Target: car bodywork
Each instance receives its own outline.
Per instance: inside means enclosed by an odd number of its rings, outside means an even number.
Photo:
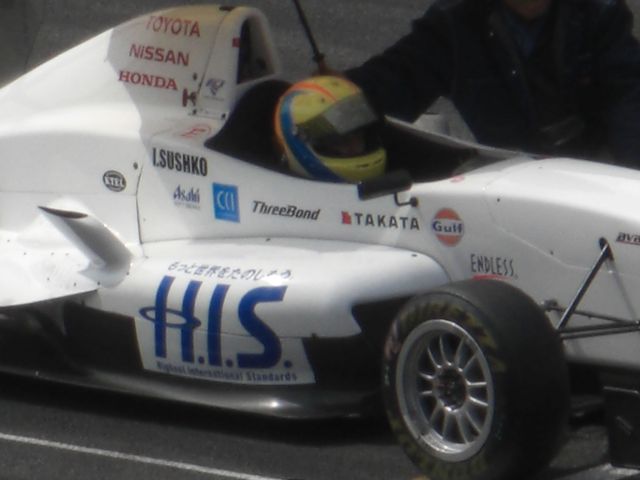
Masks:
[[[354,186],[321,184],[271,171],[203,147],[204,141],[222,128],[238,96],[258,83],[280,74],[265,18],[257,11],[243,8],[189,7],[154,13],[115,28],[45,64],[4,89],[1,101],[10,113],[2,126],[2,271],[2,290],[3,368],[61,380],[282,415],[331,415],[353,409],[373,387],[358,379],[357,365],[344,368],[344,379],[327,378],[339,355],[346,360],[368,349],[352,309],[408,296],[447,278],[433,259],[405,247],[417,243],[423,228],[416,216],[387,205],[377,212],[393,224],[392,230],[359,227],[359,203]],[[261,56],[263,77],[236,83],[242,25],[251,25],[254,54]],[[327,399],[315,392],[316,383],[326,384]],[[353,215],[353,226],[341,225],[346,215]],[[402,283],[392,280],[401,273]]]
[[[0,366],[2,370],[73,383],[266,414],[299,417],[343,415],[359,412],[378,394],[382,343],[396,311],[408,298],[449,282],[472,278],[492,278],[513,284],[546,309],[553,324],[557,326],[587,276],[592,276],[572,313],[565,346],[568,358],[577,363],[637,371],[640,366],[637,326],[640,280],[636,266],[640,253],[639,172],[572,159],[538,159],[453,140],[389,119],[396,145],[413,145],[411,154],[390,147],[390,166],[407,169],[413,182],[400,188],[382,179],[378,185],[332,184],[300,178],[286,172],[268,146],[271,134],[266,121],[257,134],[243,130],[251,118],[265,118],[281,86],[281,70],[265,17],[255,9],[199,6],[169,9],[140,17],[106,32],[44,64],[0,91],[0,285]],[[473,169],[457,169],[471,159],[484,165]],[[605,245],[604,268],[593,268]],[[593,335],[613,323],[621,329]],[[265,104],[259,114],[252,102]]]

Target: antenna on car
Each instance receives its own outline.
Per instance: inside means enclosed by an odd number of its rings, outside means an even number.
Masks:
[[[330,71],[326,64],[324,54],[320,52],[306,17],[299,0],[293,0],[299,18],[311,47],[313,55],[313,61],[318,65],[318,72],[322,74],[329,73]]]

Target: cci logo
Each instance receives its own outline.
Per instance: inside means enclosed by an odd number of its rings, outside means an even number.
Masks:
[[[214,214],[216,219],[239,223],[240,221],[238,199],[238,190],[236,186],[213,183]]]

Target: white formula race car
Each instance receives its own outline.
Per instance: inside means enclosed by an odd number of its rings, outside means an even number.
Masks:
[[[403,171],[360,184],[318,182],[292,175],[274,158],[271,143],[273,106],[286,87],[265,17],[257,9],[195,6],[159,11],[117,26],[50,61],[0,90],[0,370],[70,383],[282,417],[325,417],[366,412],[382,396],[393,430],[411,458],[433,479],[514,479],[546,465],[562,440],[569,409],[570,371],[576,364],[593,373],[607,394],[613,463],[639,468],[638,414],[640,275],[640,172],[571,159],[535,159],[453,140],[389,119],[384,132],[391,167]]]

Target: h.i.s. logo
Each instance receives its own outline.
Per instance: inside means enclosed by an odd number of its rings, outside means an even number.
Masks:
[[[214,380],[238,382],[255,382],[269,371],[268,383],[295,383],[297,379],[294,370],[295,359],[283,358],[282,340],[257,312],[263,304],[274,304],[284,301],[288,286],[265,286],[248,289],[238,284],[202,282],[198,280],[179,281],[173,276],[167,275],[162,278],[156,291],[154,304],[138,310],[143,323],[139,328],[145,332],[146,343],[152,345],[152,351],[143,352],[143,362],[146,369],[187,376],[193,376]]]

